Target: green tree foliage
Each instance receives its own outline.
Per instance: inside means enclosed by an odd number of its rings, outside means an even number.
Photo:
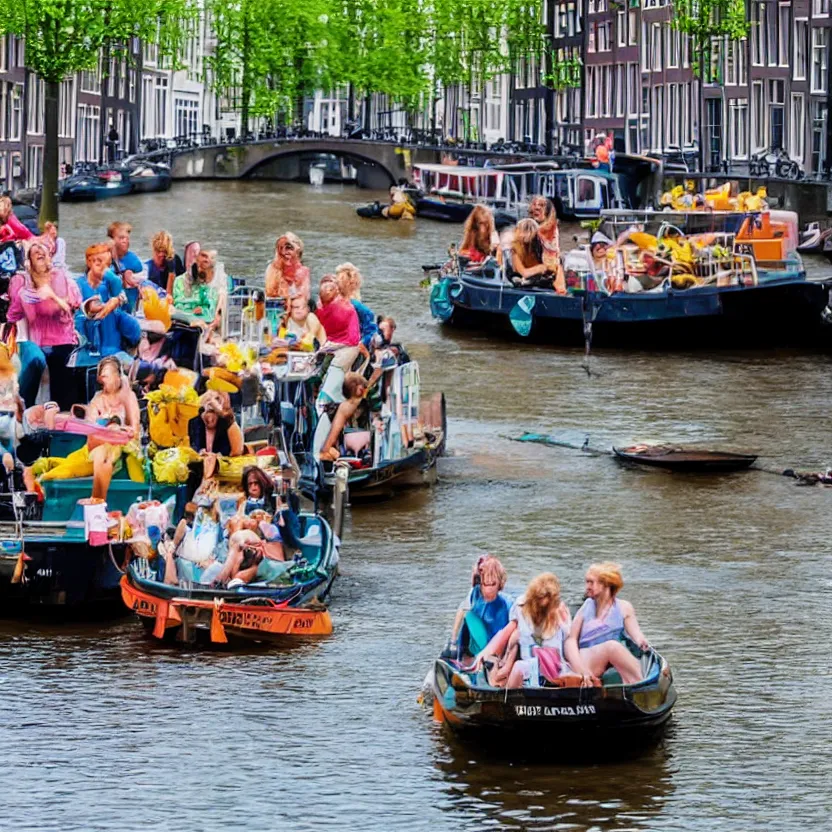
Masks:
[[[249,115],[274,116],[277,111],[294,113],[291,105],[303,94],[347,84],[360,94],[381,93],[406,105],[414,105],[437,84],[470,83],[474,75],[483,81],[509,69],[516,55],[541,54],[544,47],[544,28],[540,22],[542,0],[360,0],[207,0],[217,39],[216,50],[207,60],[212,85],[220,93],[236,99],[247,131]]]
[[[692,68],[697,76],[702,77],[711,65],[710,54],[716,40],[725,38],[738,41],[748,36],[750,25],[748,19],[744,0],[674,0],[671,25],[679,31],[689,36],[691,42]]]
[[[46,85],[43,185],[40,216],[41,223],[58,219],[58,100],[61,81],[75,72],[97,68],[100,54],[105,48],[112,54],[122,54],[129,59],[130,53],[125,47],[134,36],[158,45],[160,55],[175,58],[179,53],[187,27],[183,25],[196,13],[190,0],[7,0],[0,16],[0,35],[12,34],[26,39],[26,64]]]

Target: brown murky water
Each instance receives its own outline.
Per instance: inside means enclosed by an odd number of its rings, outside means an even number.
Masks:
[[[506,438],[529,428],[600,448],[636,440],[699,443],[754,451],[766,468],[817,468],[832,461],[829,438],[832,363],[828,355],[796,352],[698,354],[596,353],[592,378],[581,369],[582,351],[490,342],[481,335],[442,331],[430,318],[419,265],[436,260],[459,228],[424,222],[409,225],[359,220],[352,209],[369,195],[349,189],[262,183],[200,184],[176,187],[169,194],[63,208],[62,225],[76,267],[83,249],[115,218],[129,218],[141,254],[152,231],[166,226],[180,245],[193,237],[217,248],[231,273],[262,275],[279,231],[300,233],[315,278],[347,259],[362,268],[368,305],[395,316],[428,389],[447,392],[452,456],[442,461],[440,485],[392,503],[353,510],[332,607],[336,631],[330,639],[283,652],[185,653],[151,644],[130,618],[103,627],[0,624],[0,745],[4,753],[2,829],[262,829],[427,830],[820,829],[828,822],[829,754],[830,522],[832,491],[797,487],[789,480],[764,472],[697,478],[623,468],[606,455],[515,443]],[[414,703],[421,679],[447,635],[454,609],[466,591],[471,560],[486,549],[502,557],[516,591],[538,571],[554,570],[577,601],[586,564],[601,558],[622,561],[627,582],[623,595],[635,604],[645,631],[674,667],[679,693],[673,726],[661,747],[629,763],[576,767],[562,763],[567,750],[553,745],[550,764],[513,761],[451,740]]]

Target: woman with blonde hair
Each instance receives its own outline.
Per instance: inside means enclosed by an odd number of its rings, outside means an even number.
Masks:
[[[529,216],[539,224],[538,235],[541,247],[541,260],[551,274],[555,275],[554,288],[560,294],[566,294],[566,284],[560,257],[561,256],[557,215],[553,201],[547,198],[539,195],[532,198],[528,210]]]
[[[490,641],[479,657],[500,653],[506,644],[504,657],[489,676],[489,684],[510,688],[540,685],[541,676],[554,681],[569,671],[563,656],[563,644],[572,623],[568,608],[561,598],[560,582],[553,573],[544,573],[534,578],[512,608],[508,625]]]
[[[302,264],[304,249],[303,241],[292,232],[287,232],[276,241],[274,258],[267,268],[265,276],[266,298],[282,298],[286,300],[299,295],[309,299],[311,295],[310,273],[308,268]]]
[[[619,564],[605,562],[591,565],[585,575],[586,600],[576,615],[564,647],[566,659],[577,673],[600,677],[610,665],[620,674],[624,684],[634,684],[642,679],[640,662],[619,639],[625,634],[642,650],[649,650],[649,644],[638,623],[633,606],[628,602],[618,598],[618,594],[624,583]]]
[[[480,264],[490,257],[498,242],[493,215],[489,208],[483,205],[475,205],[465,222],[462,241],[459,250],[459,255],[468,259],[469,263],[473,265]]]
[[[370,308],[361,302],[361,296],[360,292],[363,281],[360,271],[351,263],[347,262],[336,266],[335,276],[338,287],[342,296],[350,301],[355,310],[358,317],[360,330],[360,344],[368,351],[370,345],[378,331],[375,315]]]
[[[177,276],[184,273],[185,269],[184,265],[179,257],[175,252],[172,236],[165,230],[159,230],[150,240],[152,256],[145,263],[148,280],[171,296],[172,295],[174,281]]]

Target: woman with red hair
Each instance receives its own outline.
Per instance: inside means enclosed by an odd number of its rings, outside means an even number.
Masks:
[[[495,249],[497,244],[497,238],[494,220],[492,212],[485,205],[475,205],[465,222],[462,241],[460,245],[459,255],[468,259],[470,264],[475,265],[482,263],[489,257]]]

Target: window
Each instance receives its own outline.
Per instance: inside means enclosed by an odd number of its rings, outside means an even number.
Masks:
[[[59,126],[58,128],[59,136],[65,138],[74,138],[74,79],[70,78],[65,80],[61,83],[59,95]]]
[[[827,93],[827,29],[823,28],[812,28],[812,60],[811,93]]]
[[[752,104],[753,126],[753,150],[759,150],[765,148],[766,144],[765,138],[766,134],[766,113],[764,105],[763,86],[762,81],[754,81],[752,85]]]
[[[729,152],[732,159],[740,159],[747,156],[747,133],[748,103],[746,99],[729,99]]]
[[[92,70],[84,70],[79,73],[80,92],[95,94],[100,94],[101,90],[100,71],[100,64],[98,69]]]
[[[199,100],[176,97],[174,104],[175,108],[176,130],[176,135],[181,136],[194,136],[200,131],[199,116]]]
[[[126,95],[126,77],[128,71],[126,61],[122,60],[119,65],[118,72],[118,96],[120,99],[124,99]]]
[[[615,115],[618,117],[623,117],[625,113],[625,71],[626,67],[619,63],[615,68]]]
[[[13,41],[15,53],[14,65],[21,68],[25,67],[25,44],[23,38],[15,37]]]
[[[31,81],[28,104],[27,121],[27,132],[31,134],[42,135],[44,131],[44,120],[45,86],[43,80],[36,78]]]
[[[669,120],[667,136],[667,142],[669,146],[676,147],[680,147],[680,124],[679,120],[680,112],[679,85],[674,83],[668,85],[668,110]]]
[[[9,141],[20,141],[23,127],[23,84],[13,84],[11,92],[11,103],[10,116]]]
[[[77,115],[76,160],[81,161],[97,161],[99,154],[99,142],[100,108],[94,105],[78,104]]]
[[[642,20],[641,45],[640,49],[641,65],[642,72],[650,72],[650,66],[649,28],[646,21]]]
[[[7,190],[9,185],[8,180],[8,160],[7,162],[8,154],[4,151],[0,153],[0,189]]]
[[[618,47],[624,47],[627,43],[627,34],[626,30],[627,20],[627,15],[625,11],[618,11],[616,17],[616,31],[617,35],[616,40]]]
[[[640,95],[640,78],[638,64],[632,63],[627,66],[627,115],[634,116],[638,115],[638,106]]]
[[[819,172],[824,170],[827,164],[827,103],[823,101],[813,101],[812,106],[812,171]]]
[[[780,3],[778,10],[778,61],[780,66],[788,66],[789,62],[790,13],[790,4]]]
[[[43,151],[44,149],[42,145],[29,145],[27,149],[27,155],[26,186],[30,188],[35,188],[39,186],[41,182],[41,175],[43,163]]]
[[[0,72],[6,72],[8,69],[8,35],[4,35],[0,37]],[[0,176],[0,183],[5,182],[5,176]]]
[[[808,34],[808,20],[796,20],[794,28],[793,71],[793,78],[796,80],[806,80],[807,66]]]
[[[756,10],[756,26],[753,20],[751,22],[752,52],[752,63],[756,66],[762,66],[765,62],[765,42],[766,5],[763,3],[755,3],[754,7]]]
[[[784,148],[785,94],[785,82],[781,80],[771,80],[769,84],[769,116],[770,136],[769,147],[773,149]]]
[[[679,32],[672,28],[669,23],[666,28],[667,46],[667,68],[678,68],[680,60],[680,53]]]
[[[4,82],[0,82],[0,141],[5,141],[7,137],[8,118],[11,84]],[[0,179],[0,186],[2,186],[2,181],[6,181]]]
[[[129,72],[128,79],[128,98],[130,103],[135,103],[136,99],[136,81],[137,71],[132,67],[127,71]]]
[[[738,81],[737,73],[736,50],[737,45],[735,41],[728,41],[726,45],[725,54],[725,64],[724,83],[727,85],[737,85]]]
[[[651,67],[653,71],[662,71],[662,66],[661,45],[662,35],[661,22],[653,22],[651,29]]]
[[[629,46],[634,46],[638,45],[638,28],[637,13],[635,9],[630,9],[628,13],[628,24],[627,28],[628,32],[628,37],[627,42]]]
[[[813,17],[824,16],[828,16],[830,8],[830,0],[813,0]]]
[[[791,101],[790,135],[789,150],[789,154],[793,159],[801,161],[803,160],[805,149],[805,97],[801,94],[792,94]]]

